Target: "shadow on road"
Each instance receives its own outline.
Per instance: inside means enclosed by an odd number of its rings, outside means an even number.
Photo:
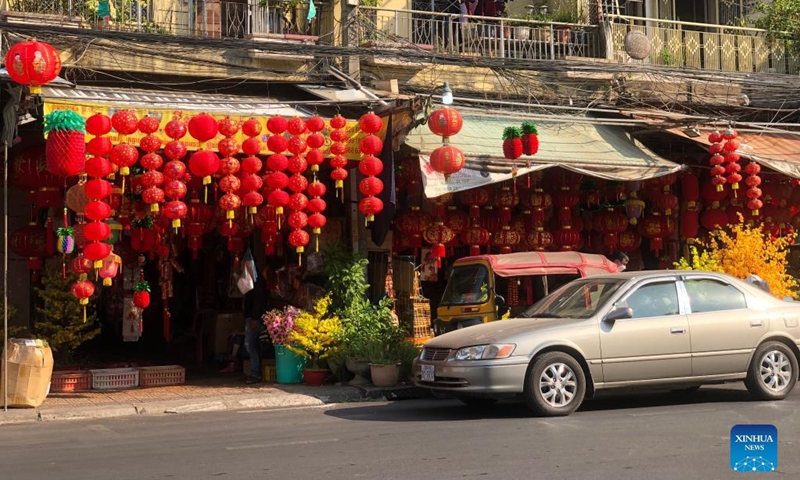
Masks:
[[[419,402],[395,402],[388,404],[365,407],[332,409],[325,414],[344,419],[367,421],[415,422],[422,421],[458,421],[482,419],[509,419],[533,416],[521,399],[504,401],[488,407],[476,407],[468,406],[453,398]],[[641,409],[688,405],[719,404],[753,402],[752,398],[746,390],[733,388],[705,388],[691,392],[620,392],[609,394],[585,401],[581,408],[573,415],[582,416],[597,412],[612,411],[641,413]]]

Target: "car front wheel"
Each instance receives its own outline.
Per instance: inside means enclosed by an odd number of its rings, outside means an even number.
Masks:
[[[798,375],[798,361],[793,351],[783,343],[777,342],[767,342],[757,348],[749,369],[745,384],[750,393],[760,400],[779,400],[784,398],[794,389]]]
[[[566,416],[575,411],[582,403],[586,389],[586,382],[583,370],[578,362],[571,356],[562,352],[548,352],[537,358],[528,372],[528,377],[526,381],[525,396],[528,407],[540,416]]]

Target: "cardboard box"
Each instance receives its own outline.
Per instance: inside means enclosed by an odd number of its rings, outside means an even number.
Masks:
[[[244,332],[245,325],[243,316],[241,312],[218,313],[214,319],[211,330],[211,344],[214,354],[229,354],[228,347],[228,337],[232,334],[238,332]]]
[[[40,406],[44,401],[48,393],[54,364],[52,350],[40,340],[22,339],[10,339],[6,347],[8,354],[8,405],[12,407],[23,407],[34,408]],[[2,396],[2,385],[6,380],[1,373],[2,380],[0,386],[0,396]]]

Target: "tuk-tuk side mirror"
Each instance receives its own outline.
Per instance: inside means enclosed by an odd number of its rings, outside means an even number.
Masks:
[[[503,317],[509,310],[509,308],[504,297],[500,295],[495,292],[495,303],[497,307],[497,312],[498,318]]]

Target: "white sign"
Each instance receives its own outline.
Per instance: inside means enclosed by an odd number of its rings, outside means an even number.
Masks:
[[[464,168],[452,175],[447,180],[442,173],[434,171],[430,164],[430,155],[419,155],[420,166],[425,194],[426,198],[435,198],[449,193],[462,191],[509,180],[514,178],[510,170],[506,173],[498,173],[485,170],[477,170]],[[526,167],[526,160],[520,159],[517,173],[518,177],[540,170],[554,166],[546,164],[531,165],[531,167]]]

